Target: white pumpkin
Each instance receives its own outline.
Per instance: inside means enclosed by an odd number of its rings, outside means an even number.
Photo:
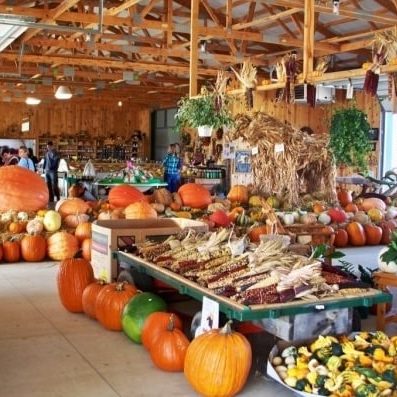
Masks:
[[[24,221],[28,221],[29,215],[28,217],[28,213],[21,211],[22,212],[18,212],[17,217],[18,220]]]
[[[60,229],[62,220],[61,216],[58,212],[51,210],[45,214],[43,221],[43,224],[45,229],[50,232],[54,232]]]
[[[331,217],[325,212],[324,212],[319,215],[318,220],[319,222],[325,225],[327,225],[331,223]]]
[[[381,257],[388,249],[388,247],[384,247],[379,253],[378,258],[378,264],[379,268],[382,272],[393,273],[397,273],[397,263],[393,261],[387,263],[383,261]]]
[[[386,219],[389,220],[393,219],[397,217],[397,207],[388,207],[387,211],[386,212]]]
[[[295,223],[295,218],[293,214],[291,213],[285,213],[283,217],[283,223],[286,225],[291,225]]]
[[[40,219],[34,218],[36,219],[31,220],[27,223],[26,230],[28,234],[34,234],[32,235],[39,234],[43,231],[43,229],[44,227],[42,222]]]

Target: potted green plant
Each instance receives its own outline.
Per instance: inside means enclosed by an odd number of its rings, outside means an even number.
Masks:
[[[347,166],[358,167],[361,171],[366,171],[368,166],[368,155],[371,150],[369,135],[370,126],[367,120],[366,114],[354,106],[348,108],[336,110],[332,117],[330,131],[330,137],[329,148],[333,155],[337,166]]]
[[[178,102],[178,110],[175,116],[176,122],[176,130],[179,131],[184,127],[197,128],[199,136],[204,137],[210,137],[214,129],[222,128],[224,126],[229,126],[233,123],[233,118],[224,101],[221,106],[219,106],[216,95],[209,93],[204,93],[204,94],[194,98],[184,97]]]

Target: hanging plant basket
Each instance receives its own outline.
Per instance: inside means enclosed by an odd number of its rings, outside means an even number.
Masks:
[[[205,126],[200,126],[196,129],[198,129],[198,136],[201,137],[210,137],[212,136],[213,128],[212,126],[204,125]]]

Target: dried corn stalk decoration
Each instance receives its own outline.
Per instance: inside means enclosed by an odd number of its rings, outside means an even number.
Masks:
[[[252,109],[253,105],[253,91],[256,87],[257,81],[256,77],[257,71],[256,67],[248,60],[243,63],[240,74],[233,67],[232,69],[235,74],[237,78],[240,82],[245,92],[246,105],[248,110]]]
[[[243,114],[237,115],[234,126],[228,133],[228,138],[232,140],[241,138],[253,147],[258,146],[259,155],[252,157],[253,181],[254,191],[265,195],[276,195],[285,203],[286,209],[300,205],[299,192],[304,191],[308,193],[322,192],[325,199],[331,202],[336,202],[335,192],[336,188],[335,179],[336,171],[332,161],[332,157],[328,151],[328,135],[317,135],[313,136],[295,129],[291,126],[283,123],[262,112],[256,112],[251,114]],[[276,145],[282,145],[283,149],[282,153],[275,151]]]
[[[228,81],[229,78],[225,75],[224,71],[218,71],[217,77],[214,88],[215,108],[215,109],[218,113],[222,108],[224,104],[226,95],[226,89]]]
[[[331,56],[329,55],[325,55],[327,56],[319,57],[316,61],[315,72],[319,75],[320,75],[324,74],[327,70],[329,66],[330,60],[331,62]]]
[[[297,74],[298,74],[297,70],[296,53],[292,52],[283,57],[280,62],[276,64],[276,68],[278,79],[281,82],[285,81],[285,89],[281,90],[277,98],[278,102],[284,101],[287,103],[293,103],[295,99],[294,88]]]

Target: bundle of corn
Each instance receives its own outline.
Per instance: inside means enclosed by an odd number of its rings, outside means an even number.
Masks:
[[[291,126],[283,123],[262,112],[237,115],[234,127],[228,133],[228,138],[232,140],[241,138],[253,147],[257,146],[260,154],[252,157],[252,168],[254,175],[254,192],[266,195],[275,195],[281,198],[287,207],[299,205],[299,193],[304,189],[307,193],[322,190],[325,199],[331,202],[336,201],[335,168],[333,164],[331,155],[328,150],[328,136],[324,135],[311,136],[305,132],[298,131]]]
[[[255,89],[257,82],[256,78],[257,70],[249,60],[243,63],[240,73],[235,70],[231,68],[240,82],[245,92],[246,105],[248,110],[252,109],[253,105],[253,90]]]

